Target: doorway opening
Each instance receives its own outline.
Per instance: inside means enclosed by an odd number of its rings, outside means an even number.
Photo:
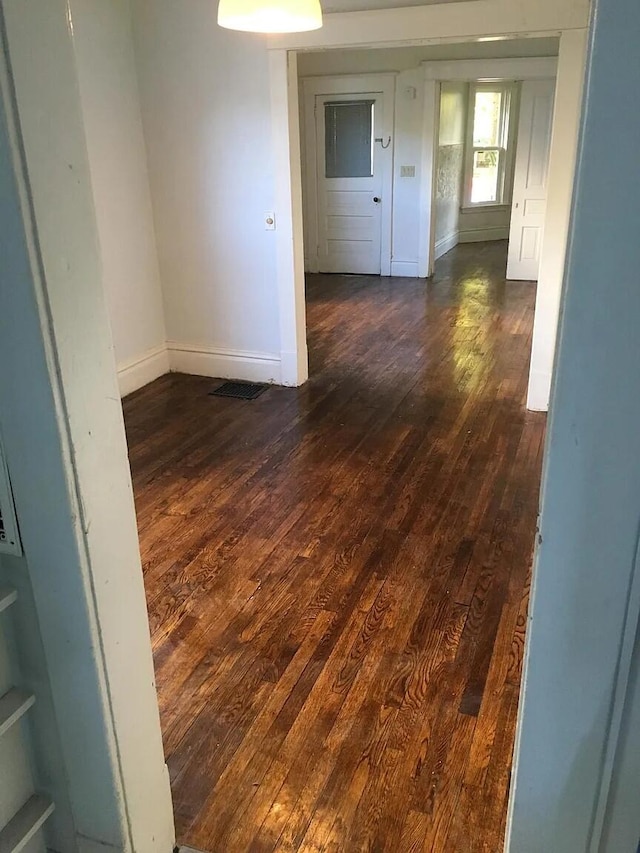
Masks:
[[[508,239],[506,279],[538,281],[544,221],[555,87],[555,76],[540,79],[502,80],[469,83],[441,81],[438,93],[438,116],[433,207],[432,257],[436,260],[460,242]]]
[[[551,382],[552,346],[557,320],[558,291],[567,239],[571,194],[571,178],[562,165],[574,152],[580,103],[580,77],[573,79],[566,72],[573,46],[565,35],[560,53],[557,38],[506,39],[494,38],[471,44],[439,44],[426,47],[347,49],[325,49],[317,53],[276,50],[272,51],[272,98],[281,119],[276,134],[276,147],[282,151],[278,203],[285,206],[292,226],[276,236],[279,251],[280,315],[289,351],[287,360],[295,368],[283,375],[286,384],[300,384],[308,377],[304,320],[304,269],[311,270],[317,246],[317,208],[309,213],[310,181],[304,160],[309,160],[308,143],[318,137],[297,114],[306,97],[299,78],[356,78],[365,68],[368,74],[395,73],[395,130],[390,142],[393,151],[391,275],[429,277],[435,260],[436,159],[439,140],[434,134],[438,119],[441,83],[464,82],[471,84],[515,82],[518,97],[522,89],[546,80],[547,91],[536,99],[535,129],[537,136],[532,151],[533,175],[546,176],[550,194],[545,202],[536,186],[535,198],[520,198],[518,210],[526,212],[527,222],[520,221],[519,238],[511,243],[530,265],[539,266],[542,283],[534,332],[527,404],[533,410],[547,410]],[[468,239],[509,239],[512,210],[496,204],[492,210],[469,209],[466,224],[473,223]],[[409,128],[409,134],[398,133],[398,119],[403,109],[422,126]],[[403,139],[421,140],[420,150],[401,153],[397,144]],[[543,206],[550,226],[543,241],[539,213]],[[553,107],[554,94],[572,109],[559,111]],[[397,71],[408,56],[413,56],[413,68]],[[554,54],[559,54],[564,71],[553,86],[559,61]],[[286,115],[282,105],[282,89],[289,90]],[[463,55],[484,56],[484,60],[451,58]],[[514,277],[531,276],[531,272],[511,270]],[[302,171],[304,194],[299,190],[298,169]],[[553,111],[553,134],[549,137],[551,125],[548,111]],[[516,136],[521,130],[519,123],[512,129]],[[551,142],[550,150],[540,142]],[[542,113],[536,108],[544,103]]]
[[[299,54],[297,65],[299,79],[305,270],[310,273],[377,274],[410,277],[431,276],[435,260],[461,242],[509,240],[508,279],[537,281],[541,252],[555,86],[558,39],[532,39],[496,45],[467,44],[433,47]],[[340,156],[339,175],[336,170],[335,156]]]

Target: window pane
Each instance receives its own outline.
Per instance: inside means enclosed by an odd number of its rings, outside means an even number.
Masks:
[[[486,91],[479,91],[475,93],[473,139],[473,146],[501,146],[501,110],[502,94],[499,90],[494,92]]]
[[[473,166],[471,196],[471,203],[484,203],[497,201],[499,170],[499,152],[495,150],[475,150],[473,157]]]
[[[373,101],[337,102],[325,104],[325,157],[327,178],[358,177],[371,177],[373,173]]]

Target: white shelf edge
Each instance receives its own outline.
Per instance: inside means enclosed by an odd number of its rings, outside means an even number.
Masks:
[[[54,809],[54,803],[47,797],[35,794],[19,810],[4,828],[0,832],[0,853],[20,853],[42,826]]]
[[[12,688],[0,698],[0,737],[14,725],[33,705],[35,701],[35,696],[18,688]]]
[[[0,586],[0,613],[6,609],[17,600],[17,591],[12,587],[2,585],[4,586]]]

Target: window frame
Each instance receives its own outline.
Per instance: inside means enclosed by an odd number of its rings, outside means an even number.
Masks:
[[[511,203],[516,124],[515,119],[518,112],[518,85],[514,82],[476,82],[470,84],[468,102],[465,141],[464,172],[464,185],[462,205],[462,211],[474,211],[485,208],[490,209],[508,208]],[[501,92],[500,139],[503,145],[493,146],[474,146],[473,138],[476,92]],[[475,202],[471,201],[474,156],[476,151],[494,151],[498,151],[498,189],[496,201],[487,201]]]

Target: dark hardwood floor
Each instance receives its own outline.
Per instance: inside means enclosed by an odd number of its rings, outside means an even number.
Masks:
[[[433,281],[311,275],[308,282],[308,319],[312,379],[302,389],[271,388],[253,402],[207,396],[214,380],[176,375],[164,377],[124,400],[166,754],[171,776],[179,842],[213,853],[285,851],[498,852],[502,847],[521,666],[545,419],[524,409],[535,292],[533,283],[505,283],[505,243],[460,246],[440,261]]]

